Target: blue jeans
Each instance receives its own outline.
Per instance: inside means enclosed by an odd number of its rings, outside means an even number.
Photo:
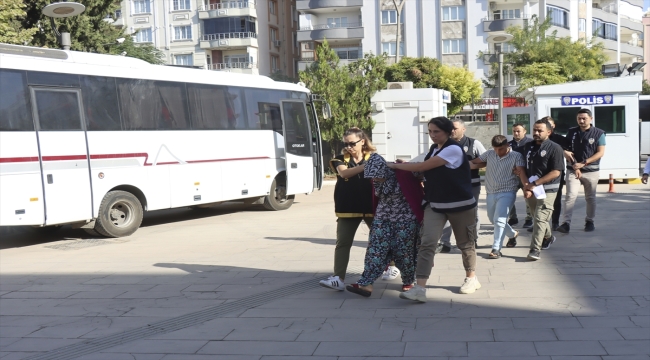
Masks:
[[[505,236],[512,238],[516,233],[507,222],[510,210],[512,207],[516,199],[516,191],[511,192],[504,192],[487,194],[486,202],[487,204],[487,212],[489,220],[494,224],[494,240],[492,248],[496,250],[501,250]]]

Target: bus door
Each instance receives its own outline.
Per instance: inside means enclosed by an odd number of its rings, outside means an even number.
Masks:
[[[314,170],[312,134],[310,129],[305,100],[281,100],[281,111],[285,148],[285,166],[287,177],[287,194],[312,193],[314,186]]]
[[[322,143],[318,119],[316,114],[314,102],[309,102],[308,114],[310,127],[312,135],[312,139],[314,168],[314,190],[322,188],[324,172],[323,167]]]
[[[58,224],[92,219],[92,199],[88,149],[82,108],[81,93],[79,89],[30,87],[35,122],[36,126],[45,202],[45,225]]]

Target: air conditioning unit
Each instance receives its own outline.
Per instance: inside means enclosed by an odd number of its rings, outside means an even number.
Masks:
[[[496,2],[492,1],[490,3],[489,1],[489,6],[490,10],[494,11],[496,8],[496,4],[497,6]]]
[[[281,40],[273,40],[273,42],[274,46],[279,47],[281,46]]]
[[[387,87],[387,89],[413,89],[413,83],[411,82],[388,82]]]

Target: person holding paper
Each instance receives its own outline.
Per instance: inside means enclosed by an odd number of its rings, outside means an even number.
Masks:
[[[529,181],[524,185],[525,197],[533,216],[533,232],[528,256],[528,260],[539,260],[541,256],[541,250],[549,248],[556,239],[551,232],[549,221],[552,215],[556,195],[560,185],[560,176],[564,166],[563,149],[557,144],[549,139],[552,129],[550,123],[546,120],[537,120],[532,131],[534,141],[527,144],[524,149],[524,153],[526,160],[526,175]]]

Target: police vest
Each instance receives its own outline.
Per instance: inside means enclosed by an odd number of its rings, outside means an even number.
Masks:
[[[562,156],[563,153],[561,147],[557,144],[549,139],[548,139],[539,145],[534,141],[530,142],[525,145],[524,152],[526,163],[526,172],[528,179],[532,176],[538,176],[540,179],[554,169],[549,169],[552,165],[553,156]],[[547,183],[543,184],[543,186],[546,192],[557,192],[560,186],[561,176],[558,177]]]
[[[598,145],[598,141],[605,132],[598,128],[591,126],[587,131],[581,132],[579,127],[570,128],[567,134],[566,139],[568,150],[573,152],[575,160],[580,163],[586,160],[597,152]],[[599,159],[581,168],[581,172],[592,172],[601,170],[599,166],[601,160]],[[572,169],[571,165],[567,163],[567,169]]]
[[[475,139],[464,136],[458,143],[463,149],[465,153],[468,160],[470,161],[476,159],[474,148]],[[472,186],[476,187],[480,186],[480,180],[479,169],[472,169],[471,172],[471,178]]]
[[[430,204],[434,212],[443,213],[450,213],[464,211],[476,207],[477,203],[472,193],[472,187],[469,162],[467,158],[463,158],[463,162],[461,166],[455,169],[451,169],[444,165],[428,170],[424,172],[425,182],[425,198]],[[434,144],[425,158],[425,161],[434,156],[443,149],[449,146],[461,146],[457,142],[450,138],[440,149]]]
[[[363,173],[345,179],[339,176],[336,170],[336,166],[341,165],[341,161],[349,168],[361,165],[369,158],[370,154],[366,153],[363,161],[359,164],[355,164],[349,154],[339,155],[330,161],[330,167],[337,175],[337,181],[335,187],[334,194],[335,212],[337,217],[372,217],[374,212],[373,207],[373,193],[371,180],[363,177]]]

